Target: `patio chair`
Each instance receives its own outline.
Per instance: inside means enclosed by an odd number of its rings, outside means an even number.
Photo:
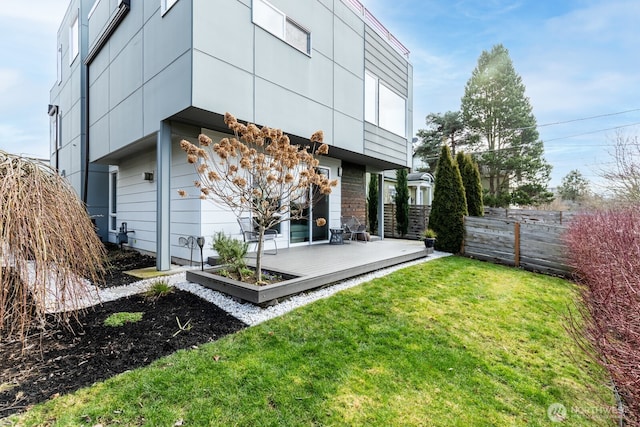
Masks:
[[[257,223],[251,217],[239,217],[237,220],[240,226],[243,237],[244,243],[254,243],[256,251],[259,241],[259,233],[257,230]],[[263,238],[263,243],[267,241],[273,241],[275,252],[270,253],[265,250],[264,254],[277,255],[277,246],[276,239],[278,234],[276,230],[270,229],[266,229]]]
[[[359,240],[358,236],[362,236],[363,243],[367,243],[367,239],[366,226],[359,221],[356,217],[353,216],[349,217],[342,217],[342,226],[344,230],[344,233],[349,235],[349,238],[352,242],[354,239]]]

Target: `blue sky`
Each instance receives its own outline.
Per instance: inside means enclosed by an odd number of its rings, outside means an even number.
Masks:
[[[597,169],[609,166],[612,159],[607,153],[617,128],[627,134],[638,135],[640,129],[640,1],[634,0],[360,0],[411,51],[410,59],[414,67],[414,132],[424,127],[424,118],[428,113],[459,109],[465,85],[482,51],[500,42],[508,49],[516,70],[522,78],[539,125],[540,138],[545,142],[546,158],[554,166],[551,185],[556,186],[571,169],[577,169],[590,180],[597,181]],[[49,145],[47,107],[56,72],[55,50],[57,30],[68,5],[68,0],[24,0],[0,9],[0,47],[4,53],[0,61],[0,150],[48,158]],[[576,119],[570,123],[543,126]],[[605,116],[596,119],[580,120],[594,116]]]

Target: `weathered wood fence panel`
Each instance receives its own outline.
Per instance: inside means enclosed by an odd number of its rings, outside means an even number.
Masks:
[[[418,205],[409,205],[409,223],[407,235],[401,236],[397,231],[396,212],[396,208],[395,204],[384,204],[384,238],[391,238],[420,239],[422,231],[427,228],[430,210],[430,206]]]
[[[549,274],[565,276],[571,273],[564,251],[564,245],[562,239],[565,227],[553,224],[522,222],[510,219],[506,219],[471,217],[465,217],[464,255],[493,262],[520,267],[532,271],[543,272]]]
[[[464,255],[487,261],[510,265],[515,265],[515,259],[514,250],[515,242],[514,227],[515,221],[504,219],[504,220],[479,217],[465,217]]]
[[[538,210],[522,209],[498,208],[484,207],[485,217],[492,218],[501,218],[512,219],[521,222],[526,222],[552,224],[566,224],[569,220],[573,218],[576,212],[570,211],[552,211]]]

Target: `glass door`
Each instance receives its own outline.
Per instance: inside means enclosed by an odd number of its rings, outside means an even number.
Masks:
[[[304,209],[303,212],[304,219],[294,220],[290,221],[290,244],[309,242],[325,241],[329,239],[329,196],[318,192],[314,195],[316,188],[310,188],[310,196],[316,197],[312,201],[311,206]],[[319,218],[323,218],[327,220],[327,224],[322,227],[318,227],[315,220]],[[327,176],[329,175],[329,169],[325,168],[318,168],[317,172]]]

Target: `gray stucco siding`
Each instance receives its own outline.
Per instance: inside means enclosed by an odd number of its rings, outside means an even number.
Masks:
[[[328,133],[333,128],[332,117],[333,109],[325,105],[316,102],[299,94],[265,80],[256,77],[255,116],[255,121],[260,124],[264,124],[282,129],[287,133],[309,138],[313,132],[321,129]]]
[[[333,63],[331,59],[319,54],[312,57],[307,56],[291,46],[256,26],[255,43],[255,75],[311,99],[328,106],[332,106],[333,68]]]
[[[254,29],[251,20],[251,8],[239,1],[230,1],[218,2],[210,1],[194,1],[193,26],[198,31],[193,31],[193,50],[201,51],[247,72],[253,72],[253,35]]]
[[[181,57],[192,49],[192,23],[190,1],[178,1],[170,11],[163,16],[158,13],[154,14],[145,24],[143,30],[144,43],[143,47],[144,77],[145,82],[151,80]],[[185,79],[190,78],[190,73],[181,77]]]
[[[192,102],[193,106],[209,111],[222,113],[229,112],[248,121],[253,121],[254,107],[253,103],[254,89],[254,81],[253,74],[202,52],[194,50],[193,55],[193,87]]]
[[[112,108],[120,103],[141,87],[143,83],[143,49],[142,32],[138,32],[112,60],[109,69],[109,104]]]
[[[143,123],[138,114],[143,111],[143,89],[139,89],[124,100],[112,108],[109,117],[111,131],[110,129],[109,141],[110,151],[116,151],[128,145],[132,141],[140,139],[144,136]],[[132,112],[138,112],[133,115]]]
[[[364,84],[362,78],[351,73],[337,65],[334,68],[335,84],[333,88],[334,94],[334,106],[335,110],[352,117],[360,121],[360,128],[362,128],[363,108]]]
[[[192,52],[188,51],[168,65],[165,69],[146,82],[143,88],[143,134],[147,135],[157,131],[161,121],[188,107],[192,104],[192,83],[191,79],[192,73]]]
[[[325,138],[327,142],[331,145],[337,146],[341,148],[361,154],[364,153],[364,137],[362,121],[359,119],[348,116],[335,111],[334,114],[334,133],[329,137]]]

